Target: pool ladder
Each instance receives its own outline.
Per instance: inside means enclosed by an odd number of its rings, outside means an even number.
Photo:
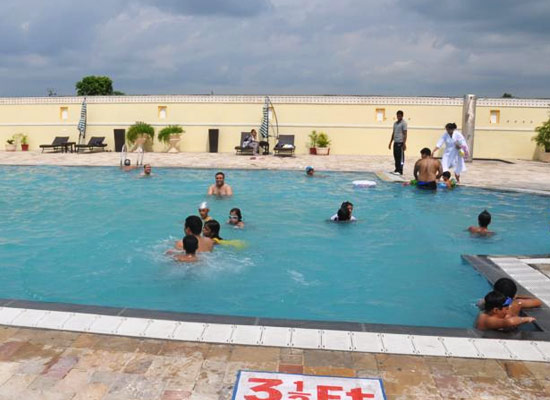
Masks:
[[[143,164],[144,153],[143,149],[140,144],[140,146],[135,150],[135,153],[137,153],[136,166],[142,166]],[[124,164],[124,160],[126,160],[128,156],[128,150],[126,144],[124,144],[121,151],[120,160],[120,166],[122,167]]]

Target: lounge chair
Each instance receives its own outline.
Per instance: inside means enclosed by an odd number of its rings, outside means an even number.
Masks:
[[[245,139],[250,133],[251,132],[241,132],[240,144],[239,146],[235,146],[236,154],[237,155],[253,155],[253,148],[251,147],[244,147],[244,143]]]
[[[240,146],[235,146],[236,155],[253,155],[254,148],[250,147],[245,147],[244,144],[245,139],[251,132],[241,132]],[[257,143],[259,143],[259,149],[260,154],[265,155],[269,155],[269,142],[262,140]]]
[[[274,151],[274,155],[279,156],[294,156],[295,147],[294,143],[295,135],[279,135],[277,143],[273,149]]]
[[[89,144],[80,144],[76,145],[76,151],[79,152],[82,150],[86,150],[87,149],[91,152],[92,152],[94,148],[99,148],[103,151],[104,151],[107,144],[102,143],[104,142],[105,137],[91,137],[88,143]]]
[[[55,138],[51,144],[43,144],[39,146],[42,150],[43,153],[45,149],[51,149],[54,151],[64,151],[69,140],[69,137],[55,137]]]

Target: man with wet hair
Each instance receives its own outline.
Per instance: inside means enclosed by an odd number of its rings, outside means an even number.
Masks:
[[[152,168],[150,164],[145,164],[143,167],[143,171],[141,174],[142,177],[148,177],[152,176]]]
[[[512,299],[497,291],[492,291],[487,294],[484,299],[484,311],[478,315],[475,325],[477,329],[484,330],[510,330],[515,328],[522,324],[534,322],[536,318],[530,317],[509,316],[509,308],[512,303]]]
[[[403,118],[404,112],[400,110],[396,114],[396,121],[393,125],[393,129],[391,138],[388,147],[391,151],[393,141],[393,153],[395,166],[395,170],[391,173],[395,175],[403,175],[403,170],[405,158],[404,157],[404,153],[406,149],[407,133],[407,122]]]
[[[443,173],[443,170],[440,162],[431,156],[431,152],[429,148],[424,148],[420,151],[421,155],[421,159],[416,162],[413,171],[415,179],[417,182],[416,184],[419,189],[432,190],[437,190],[437,182]]]
[[[208,191],[208,195],[227,196],[232,196],[233,192],[231,186],[225,183],[225,174],[222,172],[217,172],[215,176],[215,183],[210,186]]]
[[[482,236],[486,236],[494,234],[494,232],[488,230],[488,226],[491,222],[491,215],[486,209],[478,215],[478,226],[471,226],[467,229],[470,233]]]
[[[198,241],[198,252],[211,252],[213,248],[214,243],[212,239],[205,237],[201,237],[202,229],[203,224],[200,217],[193,215],[187,217],[185,221],[184,230],[186,235],[191,235],[196,237]],[[174,244],[177,249],[183,249],[183,243],[181,239]]]

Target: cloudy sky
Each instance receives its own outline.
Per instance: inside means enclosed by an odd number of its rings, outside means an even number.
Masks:
[[[550,0],[243,0],[1,0],[0,5],[0,96],[46,95],[48,88],[54,88],[58,94],[75,94],[74,83],[85,75],[108,75],[115,81],[115,89],[131,94],[229,93],[235,94],[346,94],[415,95],[462,95],[466,93],[500,97],[505,91],[519,97],[550,97]]]

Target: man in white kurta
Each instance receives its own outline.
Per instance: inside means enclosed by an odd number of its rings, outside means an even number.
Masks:
[[[452,123],[446,124],[446,132],[442,135],[432,153],[433,154],[445,144],[445,147],[442,159],[442,163],[443,171],[447,171],[452,167],[457,181],[458,183],[460,180],[460,174],[464,171],[466,171],[466,167],[464,158],[468,153],[468,149],[466,140],[462,134],[462,133],[456,130],[456,124]]]

